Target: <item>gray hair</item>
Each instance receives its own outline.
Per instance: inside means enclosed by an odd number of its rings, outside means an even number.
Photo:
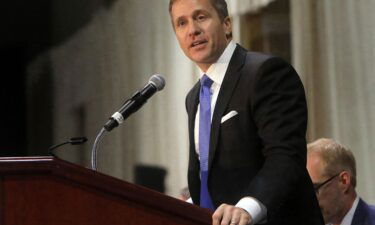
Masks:
[[[325,166],[323,170],[325,174],[324,175],[328,177],[333,176],[338,173],[342,171],[346,171],[350,174],[352,186],[356,188],[356,164],[354,156],[352,152],[347,148],[336,141],[332,139],[325,138],[321,138],[307,145],[308,154],[315,153],[319,154]]]

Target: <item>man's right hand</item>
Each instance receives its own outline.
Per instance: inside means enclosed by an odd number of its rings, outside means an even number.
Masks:
[[[248,212],[241,208],[233,206],[235,205],[222,204],[217,208],[212,217],[213,223],[213,225],[247,225],[251,224],[252,220],[252,219]]]

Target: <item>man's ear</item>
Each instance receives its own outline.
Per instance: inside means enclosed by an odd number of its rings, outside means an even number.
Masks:
[[[223,22],[223,25],[224,29],[227,39],[232,39],[232,25],[230,17],[226,17]]]
[[[348,191],[352,184],[351,183],[351,176],[349,172],[347,171],[342,171],[339,175],[339,179],[341,190],[346,193]]]

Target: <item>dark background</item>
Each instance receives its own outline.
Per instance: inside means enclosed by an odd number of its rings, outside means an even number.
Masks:
[[[1,123],[0,156],[14,156],[27,155],[27,147],[26,117],[27,113],[26,100],[26,89],[25,82],[27,77],[26,72],[27,66],[31,59],[41,51],[49,46],[51,37],[50,34],[50,1],[44,0],[40,0],[36,2],[30,1],[12,0],[14,1],[6,1],[2,3],[0,15],[0,26],[2,30],[0,37],[0,64],[2,81],[0,90],[1,114],[0,119]]]
[[[44,74],[38,85],[38,91],[31,93],[27,93],[27,69],[30,62],[35,59],[38,55],[63,42],[90,21],[96,10],[102,7],[110,7],[115,0],[41,0],[35,1],[19,0],[3,1],[0,11],[0,64],[2,81],[0,85],[0,101],[1,109],[0,122],[1,126],[0,141],[0,156],[19,156],[46,153],[49,146],[53,144],[52,137],[52,98],[51,73]],[[28,130],[27,119],[37,121],[39,127],[34,130]],[[42,130],[45,137],[41,140],[32,140],[32,133]],[[32,118],[28,117],[28,111],[39,109],[41,113]],[[37,101],[39,95],[44,95],[43,102]],[[26,143],[33,143],[32,148]],[[33,98],[32,102],[26,101]]]

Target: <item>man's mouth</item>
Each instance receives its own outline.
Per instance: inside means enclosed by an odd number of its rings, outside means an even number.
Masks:
[[[196,41],[191,44],[192,49],[193,48],[200,45],[207,43],[207,41],[205,40],[198,40],[200,41]]]

